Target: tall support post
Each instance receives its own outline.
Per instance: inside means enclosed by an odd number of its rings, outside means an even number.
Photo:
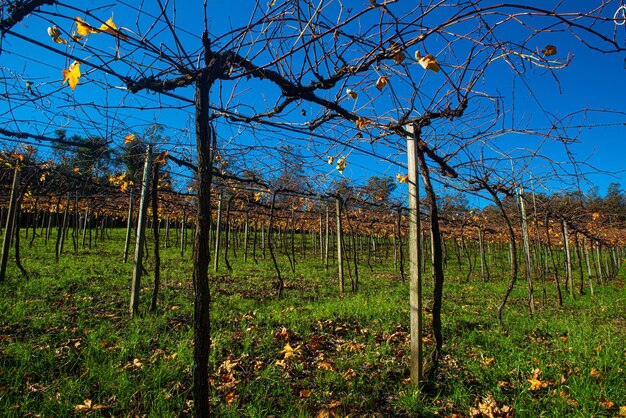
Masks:
[[[140,294],[140,283],[142,272],[142,267],[143,249],[145,237],[145,228],[148,200],[148,189],[150,177],[150,172],[152,156],[152,149],[151,145],[147,145],[143,173],[139,211],[137,223],[133,273],[130,302],[130,314],[131,318],[138,313]]]
[[[8,211],[6,219],[5,232],[3,240],[2,253],[0,267],[0,282],[4,282],[5,278],[13,231],[14,220],[16,211],[17,201],[20,178],[20,172],[19,168],[15,168],[14,173]]]
[[[526,276],[528,287],[528,300],[530,313],[533,314],[535,310],[534,305],[534,301],[532,281],[532,264],[528,226],[526,210],[524,198],[524,191],[523,187],[520,187],[518,196],[520,211],[522,232],[523,246],[525,258],[526,269]]]
[[[408,184],[409,207],[408,212],[409,234],[409,268],[410,304],[410,380],[413,385],[418,385],[422,381],[423,375],[422,319],[422,275],[420,267],[421,263],[421,237],[420,233],[421,227],[419,213],[419,194],[417,152],[417,139],[415,135],[407,136]],[[409,131],[413,133],[413,126]]]
[[[562,218],[561,222],[563,238],[564,245],[565,265],[566,277],[569,294],[571,298],[574,298],[573,281],[572,263],[571,256],[569,241],[569,235],[566,221]]]
[[[343,247],[342,230],[341,207],[341,198],[338,196],[336,199],[336,223],[337,229],[336,233],[337,239],[337,254],[338,270],[339,290],[340,294],[344,294],[344,282],[343,259]]]
[[[133,188],[131,188],[129,198],[129,205],[127,223],[127,227],[125,239],[125,244],[123,258],[123,263],[127,262],[130,243],[131,234],[133,223],[133,211],[134,193]]]
[[[324,258],[324,265],[325,271],[328,271],[329,251],[330,238],[329,235],[329,209],[327,204],[326,206],[326,212],[325,233]]]
[[[217,272],[219,267],[219,252],[220,248],[221,228],[222,218],[223,196],[223,190],[220,190],[220,194],[219,196],[217,217],[216,224],[215,242],[214,261],[214,272]]]

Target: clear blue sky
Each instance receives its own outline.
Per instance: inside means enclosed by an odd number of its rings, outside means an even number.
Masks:
[[[563,147],[528,135],[510,134],[500,136],[495,142],[503,153],[513,156],[521,149],[537,149],[554,160],[565,163],[571,158],[586,162],[581,171],[591,172],[593,167],[612,174],[590,174],[587,178],[598,186],[603,195],[609,182],[616,181],[626,188],[623,158],[626,141],[626,101],[622,98],[626,85],[625,54],[603,54],[589,49],[566,34],[558,32],[535,39],[537,49],[548,43],[556,45],[561,60],[570,54],[574,56],[568,66],[555,72],[559,82],[545,69],[527,66],[524,75],[514,76],[503,58],[491,65],[479,89],[502,98],[506,113],[499,127],[547,131],[552,120],[572,115],[563,122],[572,128],[562,131],[577,141],[570,146],[571,155],[565,154]],[[75,92],[60,84],[61,70],[69,65],[70,59],[7,34],[3,41],[0,65],[5,82],[4,96],[0,103],[0,126],[7,129],[49,135],[60,127],[81,135],[103,135],[120,145],[128,132],[140,132],[154,122],[167,126],[165,135],[172,138],[169,147],[180,155],[193,156],[193,110],[187,101],[150,94],[132,95],[123,90],[121,81],[84,64],[81,81]],[[362,184],[368,176],[404,174],[404,169],[359,153],[302,135],[280,133],[278,141],[269,131],[253,131],[220,122],[218,126],[221,145],[226,152],[233,151],[235,161],[257,165],[271,170],[272,157],[264,153],[246,155],[245,146],[290,144],[299,148],[314,171],[325,180],[341,179],[342,175],[324,162],[328,153],[335,156],[348,155],[348,166],[343,174]],[[152,39],[157,47],[175,50],[176,45],[161,19],[157,19],[158,10],[153,1],[146,1],[140,14],[136,2],[69,1],[80,10],[70,10],[65,7],[46,7],[23,22],[14,31],[102,66],[97,56],[87,54],[79,43],[70,48],[52,43],[45,30],[54,22],[65,32],[71,31],[74,16],[82,16],[95,26],[101,23],[79,11],[87,9],[103,22],[113,15],[116,24]],[[186,51],[197,58],[203,26],[202,1],[176,2],[176,10],[169,8],[168,15],[180,28],[177,34]],[[228,2],[209,2],[208,15],[211,36],[215,38],[249,21],[254,1],[235,0]],[[237,88],[242,114],[249,107],[261,108],[276,97],[276,92],[265,91],[265,86],[251,82]],[[87,39],[87,46],[101,49],[105,55],[115,55],[115,43],[112,37],[98,34]],[[402,163],[407,160],[392,147],[365,145],[361,147]],[[444,66],[449,55],[441,38],[427,45]],[[300,108],[290,110],[284,122],[303,123],[315,108],[307,106],[308,116],[302,117]],[[137,68],[112,60],[105,63],[120,73],[135,76]],[[366,1],[344,1],[345,8],[353,8],[352,14],[369,6]],[[388,88],[377,99],[378,110],[392,105]],[[546,173],[545,160],[537,159],[531,163],[540,177]],[[615,27],[617,39],[623,46],[626,41],[626,26]],[[356,31],[376,23],[376,19],[368,17],[352,28]],[[389,7],[400,14],[413,4],[400,2]],[[193,90],[187,87],[175,93],[188,100],[193,100]],[[543,182],[552,189],[571,186],[549,179]],[[32,82],[38,96],[32,102],[25,81]],[[396,95],[403,95],[395,75],[390,79]],[[212,100],[221,107],[220,95],[225,92],[213,90]],[[429,73],[433,84],[440,83],[442,74]],[[223,47],[229,39],[215,40],[215,48]],[[616,1],[614,6],[608,6],[603,15],[608,15],[619,6]],[[514,39],[525,37],[520,33],[501,33]],[[564,163],[558,169],[570,173],[573,167]],[[451,10],[446,10],[432,16],[433,22]],[[366,100],[364,92],[353,106],[358,106]],[[0,146],[12,147],[16,144],[0,140]],[[147,65],[149,59],[144,55],[138,65]],[[267,2],[261,2],[259,10],[268,10]],[[372,106],[365,106],[363,112],[371,111]],[[595,110],[613,110],[612,114]],[[533,3],[546,7],[543,1]],[[121,53],[128,52],[122,44]],[[233,84],[224,83],[226,90]],[[330,10],[337,4],[330,2]],[[406,53],[412,55],[416,47]],[[139,59],[129,53],[128,58]]]

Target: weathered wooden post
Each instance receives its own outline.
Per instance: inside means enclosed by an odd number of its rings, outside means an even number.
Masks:
[[[0,282],[4,282],[5,278],[7,265],[13,231],[14,220],[16,211],[17,200],[20,178],[20,169],[15,167],[13,181],[12,185],[8,212],[6,217],[5,232],[3,240],[2,253],[0,267]]]

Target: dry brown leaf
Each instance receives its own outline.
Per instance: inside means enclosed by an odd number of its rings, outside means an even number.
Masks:
[[[396,64],[400,64],[406,59],[406,55],[401,51],[400,51],[394,55],[393,58],[393,59]]]
[[[389,77],[387,76],[380,76],[377,81],[376,84],[376,88],[380,91],[387,85],[389,81]]]
[[[361,130],[361,129],[370,124],[370,120],[366,118],[360,117],[355,122],[357,129]]]
[[[602,377],[602,373],[596,368],[592,368],[592,369],[590,372],[589,376],[593,378],[599,379]]]
[[[351,97],[351,98],[356,100],[358,96],[356,92],[351,89],[347,88],[349,89],[346,89],[346,94]]]
[[[427,55],[423,57],[420,56],[417,60],[420,65],[426,70],[431,70],[434,72],[439,72],[440,68],[434,56],[430,54]],[[417,53],[416,56],[417,58]]]
[[[610,409],[614,407],[615,405],[616,404],[607,398],[603,397],[602,396],[599,400],[599,405],[604,408],[606,409]]]
[[[63,44],[67,44],[67,41],[61,38],[61,32],[59,28],[55,25],[52,26],[47,28],[47,32],[48,34],[52,39],[55,43]]]
[[[547,45],[542,49],[542,53],[547,57],[549,56],[556,55],[557,53],[557,51],[556,46],[552,45]]]
[[[327,362],[322,362],[317,365],[317,369],[321,370],[325,370],[332,371],[333,369],[331,364]]]
[[[408,182],[408,174],[404,175],[400,175],[398,172],[396,175],[396,180],[400,183],[404,183]]]
[[[303,389],[299,391],[299,397],[302,398],[309,398],[311,395],[311,391],[307,389]]]

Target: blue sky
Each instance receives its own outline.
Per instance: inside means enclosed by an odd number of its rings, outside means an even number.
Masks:
[[[557,119],[572,128],[559,130],[574,140],[567,155],[562,146],[533,136],[518,133],[498,135],[492,142],[499,153],[510,157],[536,149],[556,161],[565,163],[571,158],[587,163],[579,168],[586,173],[593,167],[615,175],[588,174],[588,179],[598,185],[603,195],[609,182],[616,181],[626,188],[622,150],[626,141],[626,108],[622,97],[626,83],[625,54],[604,54],[591,50],[565,33],[557,32],[534,37],[528,48],[539,50],[548,43],[557,45],[559,59],[574,55],[569,65],[555,72],[559,83],[548,70],[527,65],[523,74],[514,75],[504,59],[493,62],[478,86],[481,91],[501,98],[502,116],[498,123],[499,128],[550,132],[550,125]],[[175,91],[181,99],[146,93],[132,95],[125,91],[120,80],[88,65],[82,65],[83,76],[75,92],[60,84],[61,72],[73,60],[7,34],[3,41],[0,65],[5,82],[4,95],[0,103],[0,127],[51,136],[58,127],[82,135],[102,135],[120,145],[128,132],[140,133],[153,123],[163,124],[170,142],[162,146],[193,160],[193,90],[188,88]],[[176,50],[177,46],[152,1],[145,2],[140,13],[133,2],[104,3],[95,1],[65,2],[78,8],[50,7],[29,17],[13,31],[101,66],[105,65],[123,75],[136,76],[139,69],[150,75],[169,68],[155,57],[152,68],[149,54],[138,54],[122,43],[119,50],[122,60],[102,58],[117,55],[114,37],[102,34],[91,35],[85,45],[72,43],[71,48],[52,43],[45,30],[54,22],[65,32],[71,32],[74,16],[81,16],[96,27],[113,15],[115,23],[139,36],[147,35],[157,49]],[[251,165],[269,174],[276,172],[275,154],[261,147],[290,145],[300,150],[314,179],[322,183],[347,177],[362,185],[368,176],[404,174],[403,168],[315,136],[219,121],[217,127],[223,153],[232,155],[231,165]],[[368,117],[384,119],[394,104],[394,97],[404,101],[406,84],[401,81],[402,73],[424,78],[423,94],[437,101],[436,87],[444,84],[442,73],[426,73],[414,63],[403,67],[386,65],[362,78],[348,80],[348,85],[359,90],[359,98],[353,104],[342,94],[343,86],[329,93],[329,97],[339,97],[345,107]],[[246,83],[225,82],[211,93],[216,107],[226,107],[244,113],[270,105],[280,96],[275,89],[253,80]],[[208,17],[215,49],[230,47],[230,38],[221,36],[268,9],[267,2],[260,3],[254,16],[253,1],[209,2]],[[177,35],[185,51],[193,57],[198,57],[204,12],[200,1],[169,3],[168,18],[179,26]],[[453,71],[452,54],[463,51],[462,43],[455,52],[441,36],[405,51],[410,58],[417,48],[433,53],[445,70]],[[369,144],[365,141],[350,142],[359,148],[401,163],[407,161],[398,148],[399,140]],[[530,163],[531,172],[552,190],[576,187],[574,182],[563,183],[554,177],[544,159],[537,158]],[[301,128],[320,108],[300,103],[288,109],[280,124]],[[367,33],[378,21],[379,13],[373,12],[345,29]],[[321,129],[322,135],[343,140],[353,137],[354,126]],[[343,175],[326,163],[327,155],[347,156],[348,165]],[[341,17],[346,18],[369,6],[365,1],[347,1]],[[390,86],[380,93],[372,87],[375,77],[390,73]],[[525,39],[524,29],[502,28],[499,38]],[[460,132],[458,126],[441,126],[429,133],[435,142],[438,135]],[[441,8],[428,16],[434,23],[454,10]],[[626,43],[626,26],[614,27],[617,42]],[[404,2],[389,7],[400,15],[414,5]],[[473,122],[484,123],[478,112],[488,107],[478,99]],[[38,99],[30,100],[25,81],[32,82]],[[569,164],[559,164],[556,169],[562,173],[574,170]],[[327,13],[338,12],[337,2],[328,2]],[[230,89],[236,89],[234,100],[224,103]],[[267,48],[256,60],[261,62],[269,56]],[[511,169],[509,163],[500,161],[501,170]],[[602,15],[610,15],[612,8],[609,4]],[[14,143],[2,141],[0,146],[12,147]],[[297,55],[292,65],[303,62]],[[136,60],[137,66],[128,65],[130,60]],[[102,52],[97,57],[90,48]],[[273,8],[280,10],[281,0]]]

